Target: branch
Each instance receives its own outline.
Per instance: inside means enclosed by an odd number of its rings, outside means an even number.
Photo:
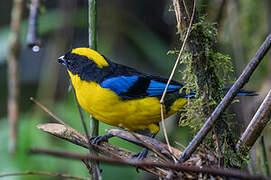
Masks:
[[[95,0],[88,0],[88,10],[89,34],[89,47],[92,49],[97,50],[97,38],[96,34],[97,18],[97,1]],[[90,120],[90,132],[92,137],[94,136],[98,136],[99,130],[99,121],[91,117]],[[97,163],[93,162],[92,163],[92,171],[94,172],[93,176],[92,176],[94,180],[98,180],[102,178],[101,177],[99,167]],[[95,153],[94,151],[93,153]]]
[[[11,20],[10,29],[11,27],[10,45],[7,60],[7,66],[8,66],[7,70],[8,74],[7,78],[8,86],[8,118],[10,126],[10,150],[11,154],[14,154],[16,150],[17,132],[17,125],[19,110],[18,100],[19,92],[18,66],[17,62],[19,53],[20,45],[19,39],[20,33],[20,26],[22,17],[23,5],[23,0],[13,0],[13,6],[11,14]]]
[[[88,1],[89,5],[89,12],[88,10],[89,14],[89,47],[94,50],[97,50],[97,36],[96,32],[97,20],[97,1],[95,0],[90,0]]]
[[[174,157],[178,157],[180,156],[182,152],[181,151],[177,149],[172,147],[168,147],[168,145],[161,142],[153,138],[135,133],[137,137],[133,136],[130,132],[117,129],[111,129],[107,131],[108,133],[112,134],[112,135],[120,138],[138,145],[143,147],[149,148],[150,146],[153,150],[155,153],[155,151],[161,153],[169,158],[171,158],[171,154],[170,149],[172,150],[172,153]],[[146,144],[149,146],[149,147],[146,146]]]
[[[68,141],[72,143],[88,149],[88,141],[85,136],[80,133],[71,127],[60,124],[53,123],[50,123],[46,124],[38,125],[37,127],[41,130],[57,137]],[[93,145],[95,151],[96,151],[108,157],[113,157],[119,159],[128,160],[126,159],[131,159],[131,157],[134,153],[125,149],[112,145],[106,142],[103,142],[99,145]],[[165,170],[160,170],[156,168],[149,168],[145,167],[143,170],[160,177],[166,177],[167,173]],[[153,155],[151,155],[148,159],[155,162],[162,162],[163,160]],[[110,131],[110,133],[114,133],[114,131]],[[163,144],[162,146],[168,146],[164,144]],[[143,136],[142,139],[144,139]]]
[[[260,135],[266,125],[270,120],[271,114],[271,88],[270,90],[259,108],[250,122],[247,128],[244,133],[243,133],[241,138],[237,145],[237,149],[238,149],[243,145],[249,148],[250,149],[254,144]]]
[[[84,147],[88,149],[88,141],[86,137],[68,125],[62,120],[53,113],[47,108],[32,97],[31,96],[31,101],[35,103],[37,105],[49,115],[59,122],[61,124],[51,123],[42,125],[38,125],[38,128],[48,133],[60,138],[71,142],[77,145]],[[106,142],[102,142],[99,146],[95,145],[93,145],[96,151],[104,155],[111,157],[127,159],[131,158],[133,154],[133,152],[114,146]],[[157,176],[162,177],[164,177],[168,174],[162,170],[153,169],[149,168],[145,168],[144,170]],[[202,160],[198,158],[194,158],[193,160],[188,163],[193,164],[197,164],[197,160],[198,161]],[[154,155],[150,157],[155,161],[159,161],[156,156],[155,157]]]
[[[250,175],[247,173],[243,173],[239,171],[227,169],[208,168],[191,166],[180,165],[182,164],[177,165],[172,163],[160,163],[143,160],[144,161],[134,161],[117,159],[109,158],[87,154],[81,154],[64,151],[54,151],[42,149],[33,149],[29,152],[35,154],[41,154],[48,155],[65,158],[82,160],[83,159],[93,160],[106,163],[122,165],[126,165],[144,168],[145,167],[156,167],[168,169],[181,171],[184,172],[203,173],[210,174],[218,176],[230,177],[242,179],[251,179],[256,180],[265,179],[264,177],[260,176]]]
[[[133,143],[144,146],[149,148],[158,154],[152,154],[145,160],[153,162],[172,162],[172,159],[166,158],[169,152],[167,145],[162,143],[157,140],[149,138],[149,137],[137,134],[132,134],[126,131],[113,129],[115,130],[109,130],[109,133],[127,140]],[[83,135],[66,124],[62,121],[58,121],[64,124],[49,123],[49,124],[38,125],[38,128],[42,130],[55,136],[71,142],[77,145],[87,148],[88,146],[88,139]],[[120,159],[124,160],[131,159],[133,152],[110,144],[106,142],[104,142],[99,145],[94,145],[94,150],[107,157]],[[183,164],[181,165],[192,166],[198,166],[200,167],[216,165],[217,163],[217,159],[213,152],[206,150],[202,148],[198,148],[198,153]],[[172,173],[174,178],[177,173],[171,170],[154,167],[140,167],[145,171],[162,178],[166,178],[168,174]],[[49,110],[45,107],[32,98],[33,103],[34,102],[46,112],[53,117],[59,120],[59,118]],[[192,177],[197,178],[201,174],[186,173],[182,173],[186,177]],[[172,147],[171,148],[173,151],[173,155],[177,157],[180,156],[181,153],[182,152]],[[159,151],[166,156],[160,156]],[[145,145],[148,144],[148,146]]]
[[[40,175],[53,176],[57,177],[66,178],[77,180],[88,180],[85,178],[83,178],[70,175],[66,174],[58,173],[51,172],[37,171],[27,171],[25,172],[9,173],[4,174],[0,174],[0,178],[4,177],[13,176],[29,175]]]
[[[61,124],[66,125],[64,126],[68,126],[63,120],[58,117],[52,112],[47,108],[36,100],[34,97],[30,97],[30,100],[38,106],[45,112],[48,114],[58,122]]]
[[[208,119],[204,125],[197,134],[184,151],[182,155],[179,160],[182,162],[186,161],[196,149],[214,125],[217,120],[221,114],[228,106],[239,91],[248,81],[254,71],[270,48],[271,44],[271,34],[269,34],[264,42],[255,55],[251,60],[237,80],[233,85],[219,104]]]

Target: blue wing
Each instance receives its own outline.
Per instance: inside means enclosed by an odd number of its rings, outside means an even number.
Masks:
[[[107,79],[103,81],[100,85],[104,88],[108,88],[113,91],[117,94],[123,99],[134,99],[141,98],[149,96],[161,96],[166,86],[167,80],[167,79],[159,76],[145,75],[144,74],[140,75],[124,76],[112,77]],[[170,93],[178,91],[182,86],[178,83],[174,81],[169,86],[167,92]]]
[[[103,81],[100,85],[104,88],[108,88],[113,91],[117,94],[120,95],[122,93],[127,92],[128,89],[137,81],[138,77],[139,76],[133,75],[135,76],[122,76],[109,78]]]
[[[166,83],[157,81],[155,80],[151,80],[149,86],[147,90],[147,92],[149,95],[150,96],[158,96],[162,95],[166,87]],[[181,87],[181,85],[177,85],[169,84],[167,91],[169,93],[178,91]]]

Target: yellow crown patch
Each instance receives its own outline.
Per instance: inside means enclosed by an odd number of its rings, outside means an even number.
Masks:
[[[105,60],[103,56],[94,50],[93,50],[89,48],[76,48],[71,51],[71,53],[72,53],[88,57],[88,59],[94,61],[96,63],[99,68],[103,68],[105,66],[109,66],[108,62]]]

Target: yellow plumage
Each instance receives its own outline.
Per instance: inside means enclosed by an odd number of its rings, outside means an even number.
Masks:
[[[68,71],[75,89],[77,98],[79,103],[85,111],[94,116],[98,120],[110,125],[115,126],[121,127],[132,131],[145,129],[149,129],[151,133],[156,134],[159,130],[159,126],[155,125],[161,121],[160,108],[160,103],[158,98],[154,97],[147,97],[142,99],[138,99],[125,101],[121,100],[119,96],[115,93],[109,89],[103,88],[97,83],[93,81],[88,82],[81,80],[78,75],[74,75],[69,71]],[[165,117],[168,117],[178,111],[185,104],[187,100],[184,98],[180,98],[173,103],[168,113],[165,113]]]

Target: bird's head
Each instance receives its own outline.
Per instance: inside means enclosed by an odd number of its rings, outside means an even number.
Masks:
[[[82,71],[82,67],[83,69],[86,65],[90,65],[93,67],[102,68],[109,65],[106,59],[100,54],[94,50],[90,49],[91,48],[79,47],[81,48],[77,48],[73,49],[64,55],[58,58],[58,62],[63,65],[67,67],[67,69],[73,73],[74,74],[76,74]]]

